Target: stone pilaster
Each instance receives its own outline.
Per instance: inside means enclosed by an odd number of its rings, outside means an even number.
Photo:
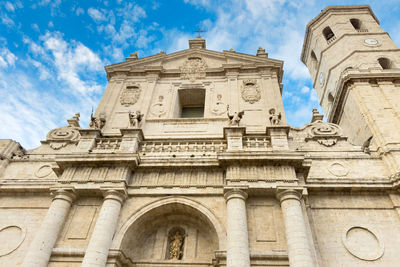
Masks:
[[[94,267],[105,266],[107,261],[109,250],[111,246],[113,236],[115,232],[121,208],[126,196],[126,192],[123,190],[111,190],[104,191],[104,200],[92,234],[88,246],[81,266],[86,267]]]
[[[43,267],[47,266],[55,243],[67,217],[75,197],[73,190],[59,189],[54,192],[54,197],[52,202],[38,232],[36,233],[35,237],[31,243],[22,265],[24,267]]]
[[[290,127],[286,125],[277,125],[275,126],[268,126],[266,130],[268,137],[270,135],[272,148],[274,151],[287,150],[289,149],[288,142],[288,134]]]
[[[122,136],[121,144],[120,147],[120,151],[122,152],[137,153],[138,151],[140,142],[144,139],[143,133],[141,129],[133,128],[135,129],[120,129]]]
[[[227,267],[250,267],[250,258],[248,238],[247,218],[246,209],[246,205],[247,193],[241,189],[237,188],[230,188],[226,190],[225,196],[227,208],[226,229],[227,227]]]
[[[288,189],[278,192],[277,196],[280,201],[284,221],[289,258],[290,267],[312,267],[314,264],[307,236],[305,221],[300,201],[301,197],[301,192],[291,189]]]
[[[238,151],[242,151],[243,149],[243,137],[245,133],[245,127],[224,127],[223,132],[224,130],[224,138],[226,138],[227,142],[227,152]]]

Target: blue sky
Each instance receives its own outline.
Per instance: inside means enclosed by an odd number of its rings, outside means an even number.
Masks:
[[[287,119],[291,126],[300,126],[310,121],[312,107],[318,107],[318,101],[307,70],[299,60],[306,24],[324,8],[329,5],[369,4],[379,19],[383,29],[389,33],[396,44],[400,46],[400,0],[370,1],[333,1],[237,0],[227,1],[211,0],[125,1],[119,0],[95,1],[41,0],[37,1],[3,0],[0,5],[0,139],[15,139],[26,148],[37,147],[50,129],[66,125],[66,120],[77,112],[81,112],[81,127],[87,127],[92,106],[97,106],[107,84],[104,65],[122,62],[131,53],[138,51],[140,57],[150,56],[163,50],[168,53],[188,48],[188,41],[197,35],[192,31],[201,28],[208,31],[202,35],[207,41],[207,49],[220,51],[232,48],[239,52],[255,55],[258,46],[266,48],[270,58],[284,60],[283,98]]]

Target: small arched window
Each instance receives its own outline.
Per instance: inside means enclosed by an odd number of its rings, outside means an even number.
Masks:
[[[359,32],[368,32],[368,31],[364,26],[361,21],[361,20],[355,18],[351,18],[353,19],[350,19],[350,22],[355,30]]]
[[[324,36],[327,41],[328,41],[335,37],[334,33],[333,32],[329,26],[325,28],[324,27],[323,34]]]
[[[316,69],[318,65],[318,60],[313,50],[311,53],[311,65],[314,70],[316,70]]]
[[[361,21],[358,19],[353,19],[355,18],[351,19],[350,18],[350,23],[351,23],[355,30],[360,30],[361,28]]]
[[[384,69],[391,69],[392,66],[390,65],[392,65],[390,60],[387,58],[379,58],[378,61],[379,63],[383,70]]]

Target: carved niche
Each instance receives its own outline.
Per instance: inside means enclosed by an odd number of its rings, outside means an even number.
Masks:
[[[141,89],[139,85],[135,84],[130,84],[128,83],[122,91],[120,98],[120,101],[121,105],[126,106],[134,105],[138,100],[141,92]]]
[[[320,120],[318,120],[314,122],[307,125],[307,136],[305,140],[306,141],[313,140],[318,142],[318,143],[327,147],[330,147],[334,145],[339,141],[337,140],[347,140],[347,138],[342,136],[342,130],[338,125],[331,123],[324,122]]]
[[[193,82],[197,79],[206,77],[206,73],[207,65],[203,58],[199,55],[195,55],[188,57],[188,58],[180,68],[181,74],[181,78],[183,79],[187,79]]]
[[[257,81],[253,79],[248,79],[250,80],[244,80],[241,89],[241,95],[243,100],[252,104],[259,101],[261,98],[261,92],[258,85],[257,86]]]

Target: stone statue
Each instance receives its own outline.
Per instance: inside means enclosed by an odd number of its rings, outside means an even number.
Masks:
[[[272,107],[269,111],[270,114],[269,119],[271,123],[271,125],[279,125],[281,121],[281,119],[282,117],[280,112],[277,114],[275,109],[273,108]]]
[[[179,260],[183,252],[182,249],[183,241],[183,237],[179,231],[176,231],[175,234],[170,237],[170,245],[169,249],[170,257],[168,258],[172,259]]]
[[[232,115],[230,115],[229,110],[229,104],[227,107],[227,115],[229,119],[229,126],[239,126],[239,124],[244,114],[244,111],[238,112],[236,112]]]
[[[140,123],[144,115],[140,111],[136,111],[136,113],[132,112],[129,112],[129,119],[130,127],[137,128],[141,127],[140,126]]]
[[[105,116],[104,114],[100,114],[100,116],[96,118],[96,117],[93,116],[93,109],[91,114],[89,128],[94,129],[99,129],[101,130],[105,125],[106,121]]]

